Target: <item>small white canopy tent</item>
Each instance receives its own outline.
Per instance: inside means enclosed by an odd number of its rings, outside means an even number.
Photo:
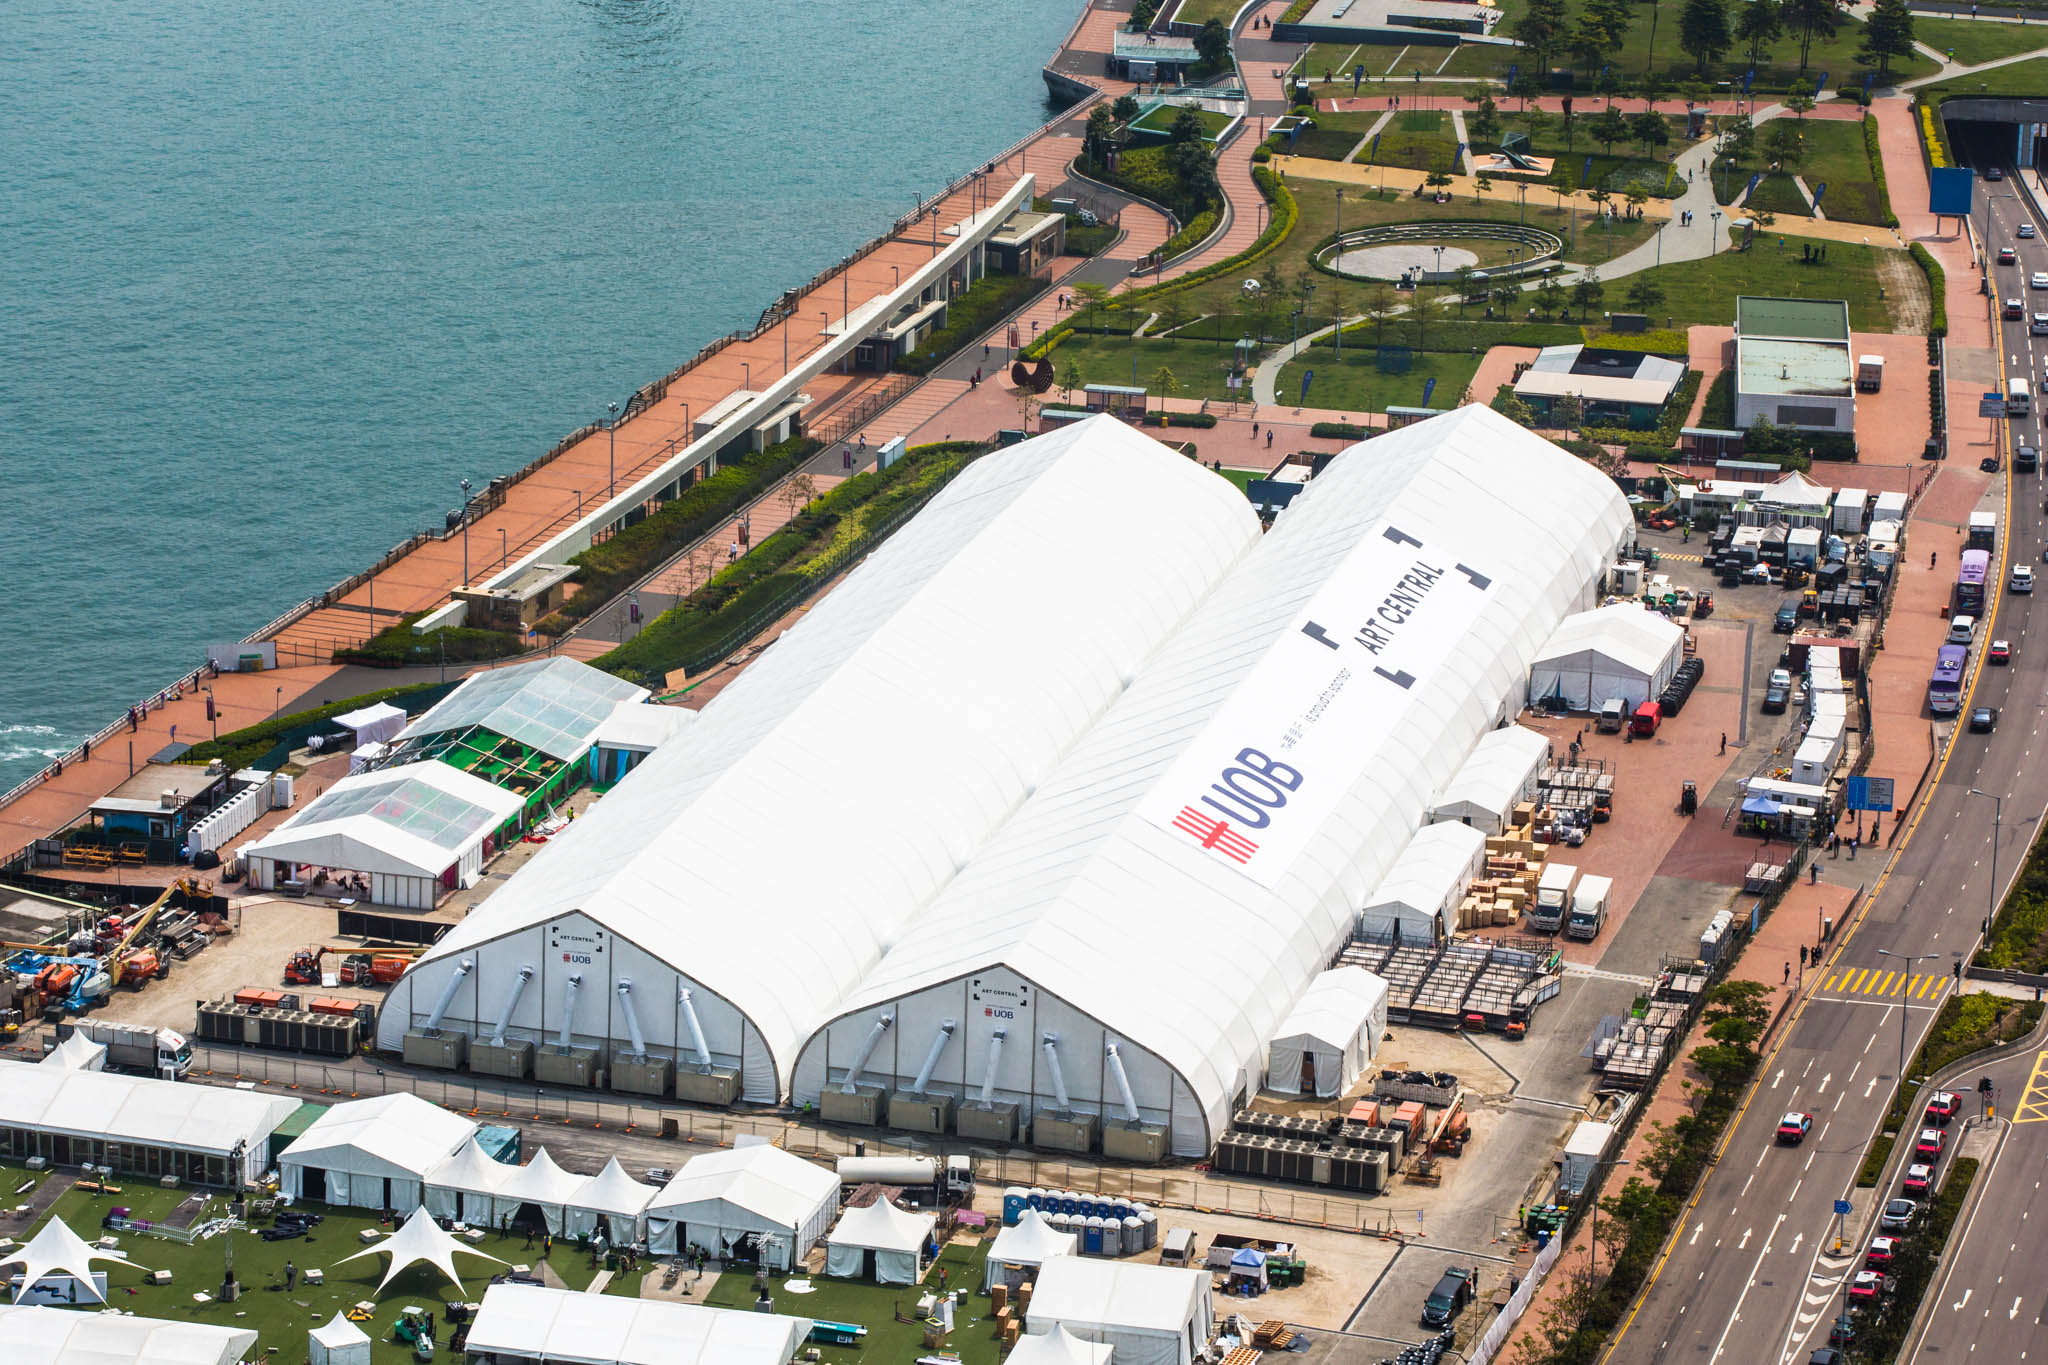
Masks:
[[[82,1033],[74,1032],[43,1057],[42,1064],[70,1070],[103,1071],[107,1047],[88,1038]]]
[[[493,1357],[560,1365],[789,1365],[808,1338],[814,1323],[808,1318],[573,1292],[526,1284],[502,1283],[488,1287],[468,1333],[467,1350],[473,1360]]]
[[[232,1365],[247,1358],[257,1341],[257,1331],[104,1312],[88,1312],[44,1306],[0,1306],[0,1332],[16,1365]]]
[[[1408,842],[1361,911],[1358,933],[1369,940],[1433,946],[1455,929],[1455,909],[1485,866],[1485,837],[1478,829],[1457,822],[1424,826]]]
[[[387,1254],[390,1259],[377,1290],[380,1294],[401,1271],[414,1264],[427,1264],[437,1269],[461,1291],[463,1287],[453,1261],[454,1254],[460,1253],[502,1264],[501,1259],[467,1245],[440,1227],[423,1208],[416,1209],[396,1233],[377,1243],[342,1259],[341,1264],[363,1258]]]
[[[1059,1327],[1078,1339],[1114,1347],[1114,1365],[1190,1365],[1206,1347],[1213,1321],[1211,1281],[1207,1271],[1169,1268],[1081,1257],[1061,1257],[1045,1263],[1038,1277],[1032,1301],[1027,1310],[1027,1331],[1034,1336]]]
[[[744,1237],[770,1238],[764,1252],[770,1268],[783,1269],[801,1262],[830,1226],[839,1209],[839,1183],[837,1174],[773,1146],[761,1144],[701,1155],[690,1160],[656,1196],[646,1211],[649,1247],[657,1254],[673,1255],[695,1244],[722,1255]]]
[[[847,1211],[827,1240],[826,1274],[844,1278],[872,1278],[883,1284],[912,1284],[921,1282],[928,1268],[927,1250],[937,1219],[931,1214],[912,1214],[879,1197],[871,1204]]]
[[[1057,1256],[1078,1255],[1078,1238],[1075,1233],[1055,1230],[1038,1210],[1026,1208],[1016,1224],[1001,1229],[992,1243],[985,1264],[984,1293],[999,1281],[1014,1286],[1030,1278],[1044,1262]]]
[[[538,1207],[549,1233],[562,1235],[566,1221],[566,1211],[585,1183],[586,1178],[566,1171],[558,1165],[544,1146],[538,1149],[531,1160],[521,1167],[510,1168],[510,1176],[498,1192],[500,1208],[509,1203],[516,1210],[528,1204]]]
[[[1529,699],[1533,705],[1555,697],[1573,711],[1592,711],[1611,698],[1621,698],[1630,711],[1663,691],[1682,659],[1684,632],[1677,624],[1634,603],[1617,603],[1566,617],[1551,634],[1531,665]]]
[[[1372,1061],[1387,1025],[1389,983],[1362,967],[1351,964],[1318,974],[1270,1042],[1267,1089],[1286,1094],[1311,1094],[1327,1100],[1343,1093]]]
[[[1430,822],[1461,822],[1487,835],[1503,834],[1515,803],[1533,799],[1539,775],[1551,752],[1547,736],[1519,725],[1493,729],[1478,741],[1470,755],[1433,802],[1429,816]]]
[[[338,1310],[333,1319],[323,1326],[309,1330],[308,1357],[310,1365],[371,1365],[371,1338]]]
[[[474,1137],[476,1123],[406,1092],[335,1104],[286,1149],[280,1159],[283,1191],[289,1198],[408,1213],[420,1206],[426,1176]]]
[[[1005,1365],[1109,1365],[1113,1352],[1113,1347],[1082,1340],[1067,1333],[1063,1327],[1055,1325],[1048,1333],[1022,1337],[1006,1359]]]
[[[95,1248],[84,1241],[60,1218],[52,1217],[25,1246],[0,1260],[0,1269],[14,1265],[21,1265],[22,1294],[29,1292],[45,1277],[65,1274],[76,1280],[83,1295],[105,1302],[93,1280],[92,1264],[93,1260],[108,1260],[124,1265],[133,1265],[124,1253]]]
[[[398,736],[407,724],[407,714],[402,708],[385,703],[377,704],[335,717],[336,723],[354,732],[356,749],[371,744],[381,744]]]
[[[422,1204],[432,1215],[478,1226],[494,1227],[516,1210],[516,1203],[500,1203],[498,1196],[515,1174],[516,1167],[492,1158],[473,1135],[463,1146],[432,1169],[425,1177]]]
[[[585,1181],[566,1210],[565,1229],[569,1236],[587,1235],[603,1224],[607,1239],[615,1245],[640,1243],[646,1236],[645,1211],[658,1192],[655,1187],[635,1180],[627,1173],[614,1154],[599,1174]]]

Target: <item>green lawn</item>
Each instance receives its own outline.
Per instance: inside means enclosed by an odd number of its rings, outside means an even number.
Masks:
[[[1792,181],[1792,172],[1801,176],[1811,191],[1825,184],[1820,207],[1827,218],[1876,226],[1884,223],[1884,205],[1873,177],[1860,122],[1808,119],[1801,130],[1805,154],[1787,172],[1766,174],[1747,202],[1748,208],[1807,218],[1811,209]],[[1725,204],[1741,193],[1752,174],[1763,167],[1761,155],[1754,155],[1739,168],[1728,166],[1718,157],[1714,165],[1717,199]]]
[[[1994,96],[2033,96],[2048,95],[2048,56],[1994,68],[1921,87],[1918,92],[1931,98],[1989,95]]]
[[[1415,110],[1398,113],[1382,131],[1376,151],[1370,144],[1359,153],[1360,163],[1422,170],[1445,170],[1455,173],[1459,168],[1453,163],[1458,141],[1449,113],[1441,110]]]
[[[895,1321],[896,1310],[912,1317],[921,1290],[906,1286],[884,1286],[821,1277],[810,1280],[811,1293],[789,1293],[784,1279],[771,1276],[770,1289],[775,1312],[821,1320],[856,1324],[868,1328],[863,1348],[820,1347],[822,1359],[832,1365],[906,1365],[925,1352],[921,1326]],[[923,1289],[936,1292],[944,1269],[948,1287],[969,1290],[946,1346],[967,1365],[996,1365],[1000,1355],[990,1299],[980,1292],[987,1242],[974,1246],[949,1245],[942,1251],[937,1267],[928,1273]],[[708,1306],[752,1310],[754,1301],[752,1274],[730,1273],[718,1277],[699,1301]]]
[[[1229,25],[1242,0],[1183,0],[1180,6],[1173,16],[1174,22],[1189,23],[1200,25],[1213,18]]]
[[[1973,65],[2019,54],[2048,46],[2048,23],[2012,24],[2004,22],[1941,18],[1917,13],[1914,17],[1914,37],[1937,51],[1952,52],[1954,60],[1966,65]]]
[[[1414,353],[1412,367],[1404,374],[1382,374],[1376,366],[1376,347],[1363,346],[1347,350],[1340,363],[1332,352],[1319,351],[1290,363],[1280,373],[1276,390],[1282,404],[1291,407],[1301,402],[1301,382],[1306,371],[1314,371],[1306,405],[1355,413],[1384,412],[1388,406],[1421,406],[1426,380],[1437,380],[1429,405],[1443,410],[1457,405],[1476,373],[1481,356],[1432,352]]]
[[[1327,72],[1333,86],[1349,87],[1354,65],[1362,64],[1366,66],[1365,81],[1368,86],[1376,75],[1385,68],[1383,62],[1377,63],[1372,59],[1375,53],[1391,53],[1393,49],[1345,43],[1318,43],[1311,46],[1300,64],[1300,69],[1311,82],[1321,83]],[[1332,89],[1331,93],[1340,94],[1344,91]]]
[[[1732,325],[1737,295],[1846,299],[1849,305],[1852,330],[1875,332],[1895,331],[1894,299],[1880,298],[1879,252],[1903,259],[1904,252],[1841,242],[1826,243],[1829,259],[1825,265],[1810,265],[1800,262],[1801,239],[1760,232],[1756,244],[1747,252],[1724,252],[1708,259],[1661,266],[1642,274],[1664,288],[1665,301],[1651,312],[1660,318],[1670,316],[1674,325]],[[1637,275],[1608,285],[1606,308],[1626,308],[1620,293]],[[1910,267],[1895,274],[1892,279],[1923,279]]]
[[[1212,342],[1142,339],[1134,341],[1122,337],[1077,334],[1063,342],[1052,354],[1056,372],[1064,378],[1070,365],[1078,367],[1082,382],[1153,387],[1154,379],[1161,367],[1170,370],[1179,387],[1173,397],[1227,399],[1232,395],[1225,382],[1232,355],[1231,347],[1223,341]],[[1055,405],[1061,401],[1061,391],[1055,388],[1045,400]]]
[[[1682,194],[1686,184],[1673,171],[1670,157],[1686,148],[1683,117],[1667,116],[1663,121],[1671,137],[1667,143],[1631,154],[1629,142],[1602,146],[1589,135],[1587,116],[1576,117],[1568,134],[1560,117],[1538,117],[1533,132],[1526,115],[1502,110],[1502,136],[1515,131],[1530,135],[1530,151],[1539,156],[1562,158],[1574,177],[1621,194],[1638,182],[1652,197],[1671,198]],[[1497,151],[1497,142],[1475,140],[1475,152]],[[1590,176],[1586,171],[1585,159],[1592,157]]]
[[[1172,105],[1160,105],[1137,120],[1132,126],[1136,129],[1162,134],[1169,133],[1173,124],[1183,112],[1192,113],[1202,125],[1207,139],[1212,141],[1228,127],[1231,121],[1229,115],[1196,108],[1184,108]]]
[[[1765,175],[1745,201],[1741,211],[1748,213],[1768,212],[1779,215],[1803,218],[1810,217],[1810,206],[1788,173],[1779,172]]]
[[[1305,128],[1288,143],[1282,143],[1289,154],[1338,161],[1347,159],[1364,134],[1380,117],[1380,113],[1364,111],[1333,113],[1319,111],[1313,117],[1314,127]]]

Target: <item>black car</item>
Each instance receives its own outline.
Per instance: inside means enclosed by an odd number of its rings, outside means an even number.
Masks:
[[[1798,616],[1796,603],[1788,601],[1777,610],[1773,623],[1774,633],[1791,634],[1796,630]]]
[[[2021,443],[2015,450],[2014,468],[2016,472],[2035,472],[2038,466],[2038,453],[2037,448]]]
[[[2002,169],[1995,166],[1987,169],[1984,173],[1984,177],[1987,181],[1996,182],[2002,181],[2004,177]]]
[[[1998,717],[1998,708],[1979,705],[1971,711],[1969,721],[1969,730],[1974,733],[1987,733],[1994,730]]]
[[[1766,714],[1781,714],[1787,709],[1789,698],[1789,689],[1775,685],[1766,689],[1761,705],[1761,711]]]
[[[1476,1268],[1457,1267],[1447,1270],[1426,1300],[1420,1319],[1425,1326],[1446,1327],[1474,1296],[1476,1284]]]

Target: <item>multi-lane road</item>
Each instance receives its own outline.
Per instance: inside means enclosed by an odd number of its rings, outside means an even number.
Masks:
[[[2004,893],[2048,803],[2048,763],[2041,762],[2044,697],[2048,699],[2048,630],[2031,631],[2033,597],[2005,592],[2007,562],[2040,562],[2044,523],[2040,476],[2000,474],[1986,496],[2002,517],[1995,578],[1973,657],[1995,637],[2012,642],[2011,666],[1976,666],[1964,708],[1989,704],[2001,713],[1994,732],[1979,735],[1960,725],[1941,753],[1925,800],[1873,885],[1862,918],[1834,947],[1771,1054],[1714,1167],[1605,1358],[1614,1363],[1684,1360],[1705,1365],[1803,1363],[1843,1308],[1846,1279],[1859,1265],[1860,1242],[1835,1255],[1836,1200],[1854,1199],[1856,1228],[1893,1190],[1855,1192],[1857,1172],[1899,1076],[1902,1014],[1908,1055],[1954,984],[1954,965],[1975,948],[1992,891],[1994,819],[2002,812],[1995,890]],[[2018,223],[2035,219],[2008,179],[1979,209],[1977,223],[1990,245],[2013,244],[2021,257],[2015,266],[1993,267],[1993,288],[2048,313],[2048,291],[2026,287],[2033,271],[2048,271],[2048,242],[2017,238]],[[2001,369],[2034,385],[2048,359],[2048,336],[2032,337],[2025,320],[2003,324]],[[1814,1130],[1801,1147],[1778,1146],[1774,1131],[1787,1111],[1811,1112]],[[2039,446],[2039,411],[2011,421],[2010,440]],[[2038,1289],[2012,1321],[2033,1326],[2043,1307]],[[1893,654],[1881,666],[1927,672],[1933,662]],[[2036,1176],[2042,1163],[2015,1154],[2000,1164]],[[1952,567],[1957,539],[1944,534],[1939,547]],[[2013,1218],[2011,1202],[1977,1221]],[[1909,962],[1881,955],[1879,949],[1929,959]],[[2048,1208],[2039,1235],[2048,1242]]]

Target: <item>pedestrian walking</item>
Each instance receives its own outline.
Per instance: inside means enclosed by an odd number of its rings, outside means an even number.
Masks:
[[[287,1292],[293,1291],[296,1283],[298,1272],[294,1263],[288,1260],[284,1267],[284,1287]]]
[[[1720,736],[1720,754],[1725,755],[1727,747],[1727,737],[1724,731]]]
[[[1273,442],[1273,431],[1269,428],[1266,434],[1266,448],[1271,449]]]
[[[89,739],[81,744],[80,763],[89,761],[91,752],[91,745]]]
[[[1788,962],[1784,964],[1783,980],[1781,984],[1789,984],[1791,973],[1791,964]]]
[[[1810,885],[1817,885],[1818,877],[1818,866],[1817,862],[1810,862],[1809,866],[1811,875],[1810,880]]]
[[[1849,857],[1851,861],[1855,860],[1860,841],[1859,837],[1852,835],[1849,840]]]
[[[988,343],[984,343],[983,350],[984,358],[987,359],[991,353],[990,346]]]
[[[1259,422],[1254,420],[1252,424],[1252,433],[1255,439],[1256,439],[1259,434]]]

